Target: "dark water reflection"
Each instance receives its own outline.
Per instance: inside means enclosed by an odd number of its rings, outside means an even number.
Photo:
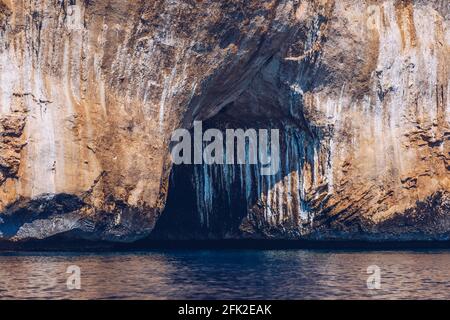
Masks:
[[[185,251],[154,251],[142,253],[104,253],[94,254],[42,253],[0,254],[0,299],[20,298],[57,299],[317,299],[401,299],[412,298],[435,299],[450,299],[450,251],[389,252],[281,250],[241,250],[197,250]],[[81,267],[81,290],[68,290],[66,284],[67,277],[66,270],[71,264]],[[381,290],[367,290],[367,268],[370,264],[381,267]]]

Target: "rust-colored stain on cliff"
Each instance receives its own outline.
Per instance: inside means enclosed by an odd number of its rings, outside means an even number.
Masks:
[[[408,47],[414,48],[418,45],[417,40],[416,31],[414,21],[414,5],[413,0],[396,0],[395,6],[397,22],[401,33],[402,45],[402,49],[406,49]]]

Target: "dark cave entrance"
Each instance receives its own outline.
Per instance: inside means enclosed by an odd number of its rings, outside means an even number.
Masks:
[[[214,164],[210,165],[204,164],[182,164],[173,166],[170,178],[168,196],[165,209],[157,223],[151,237],[158,239],[221,239],[229,237],[234,237],[240,233],[240,226],[247,215],[249,206],[257,201],[254,195],[247,195],[243,187],[245,183],[239,178],[245,176],[245,170],[251,168],[252,172],[251,180],[255,180],[256,165],[222,164]],[[211,128],[220,129],[224,134],[226,129],[241,129],[245,130],[255,127],[255,123],[251,126],[243,121],[227,117],[227,107],[221,113],[203,123],[203,132]]]
[[[329,128],[314,127],[305,117],[303,94],[311,88],[313,79],[311,75],[321,73],[310,60],[293,66],[281,59],[284,54],[270,56],[261,66],[259,70],[246,85],[245,89],[215,115],[210,115],[218,103],[213,101],[218,97],[229,96],[214,94],[223,86],[223,79],[210,88],[210,92],[199,98],[193,109],[198,112],[186,118],[188,123],[199,118],[207,119],[203,124],[204,130],[215,128],[223,132],[227,129],[279,129],[280,147],[280,171],[274,176],[261,176],[256,165],[177,165],[172,169],[166,206],[153,231],[151,237],[161,239],[218,239],[252,237],[267,237],[293,238],[298,237],[303,225],[310,225],[312,212],[309,204],[311,200],[307,195],[306,186],[318,182],[313,180],[326,174],[325,161],[318,161],[320,157],[326,157],[329,151],[323,141],[329,138]]]
[[[276,175],[263,177],[260,173],[260,164],[252,164],[174,165],[170,177],[168,196],[165,209],[152,233],[151,238],[158,239],[220,239],[250,237],[258,237],[262,234],[275,234],[289,230],[296,230],[302,219],[301,215],[307,212],[307,204],[300,186],[291,184],[292,172],[300,172],[306,162],[313,163],[315,150],[318,146],[311,137],[310,132],[291,123],[274,118],[254,117],[237,113],[235,105],[231,104],[217,115],[203,123],[203,130],[214,128],[224,132],[228,129],[280,129],[280,168]],[[289,216],[284,212],[291,210]],[[297,196],[290,196],[293,192]]]

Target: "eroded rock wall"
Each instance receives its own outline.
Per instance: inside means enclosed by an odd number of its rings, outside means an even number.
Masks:
[[[196,166],[192,173],[191,185],[196,195],[193,214],[188,219],[198,222],[191,227],[196,237],[259,237],[325,239],[449,239],[449,168],[449,58],[449,4],[441,1],[335,1],[327,1],[323,7],[314,7],[319,2],[302,2],[298,12],[302,19],[296,32],[255,76],[247,89],[214,120],[213,127],[231,128],[263,126],[282,129],[282,169],[274,176],[260,176],[258,166]],[[187,225],[185,208],[171,207],[167,222],[163,217],[157,232],[162,237],[176,220],[182,221],[172,234],[182,234],[183,225]],[[185,173],[180,173],[180,181],[186,185]],[[228,214],[218,215],[222,207]],[[183,236],[189,238],[189,232]]]
[[[1,0],[0,7],[0,229],[3,239],[23,240],[67,233],[83,238],[129,241],[149,235],[165,207],[171,169],[168,144],[173,128],[192,126],[193,119],[209,121],[216,126],[277,127],[283,130],[282,155],[283,170],[265,182],[252,169],[201,168],[191,195],[196,199],[194,221],[207,229],[211,207],[224,210],[214,212],[216,225],[230,214],[222,197],[208,196],[237,190],[245,205],[243,213],[218,232],[205,231],[218,237],[249,236],[303,238],[349,238],[362,236],[398,239],[428,237],[445,238],[448,233],[449,153],[449,5],[447,1],[394,0],[378,1],[287,0],[249,1],[127,1]],[[170,220],[175,223],[187,212],[181,206]]]
[[[150,232],[165,203],[168,175],[170,170],[168,140],[173,129],[182,122],[188,109],[197,114],[199,109],[213,111],[237,97],[258,70],[288,36],[295,20],[293,4],[289,2],[267,1],[252,1],[248,3],[237,1],[88,1],[38,0],[32,1],[1,1],[0,76],[1,86],[0,90],[2,133],[1,175],[0,210],[5,216],[3,226],[6,230],[10,217],[17,214],[16,205],[26,206],[36,200],[46,202],[53,195],[73,195],[85,204],[73,214],[78,218],[64,231],[77,230],[87,237],[117,240],[133,240]],[[25,235],[44,237],[55,232],[42,233],[25,224]],[[14,133],[14,140],[4,124],[20,127],[25,123],[23,133]],[[51,225],[59,223],[50,217],[43,219]],[[28,238],[17,234],[17,239]]]

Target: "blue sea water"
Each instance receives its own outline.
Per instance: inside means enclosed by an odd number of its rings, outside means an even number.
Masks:
[[[6,299],[420,299],[450,299],[450,251],[353,251],[297,250],[159,250],[144,252],[89,253],[0,253],[0,299]],[[66,282],[72,274],[67,273],[69,266],[78,266],[80,271],[80,289],[69,290]],[[370,266],[380,269],[380,289],[368,289],[367,280],[371,275],[367,273]]]

